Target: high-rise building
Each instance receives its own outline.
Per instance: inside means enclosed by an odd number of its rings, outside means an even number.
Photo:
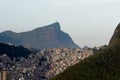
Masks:
[[[0,80],[10,80],[9,77],[9,72],[7,71],[1,71],[0,74]]]
[[[2,80],[2,73],[0,71],[0,80]]]

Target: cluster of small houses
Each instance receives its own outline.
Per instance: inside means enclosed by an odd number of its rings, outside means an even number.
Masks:
[[[7,76],[9,73],[9,76],[12,76],[11,79],[5,78],[5,79],[1,79],[2,78],[3,78],[3,76],[1,72],[0,73],[0,80],[47,80],[62,72],[69,67],[73,65],[93,54],[93,53],[92,49],[77,49],[61,48],[54,48],[50,49],[46,49],[42,50],[39,52],[35,54],[30,54],[28,58],[20,57],[21,58],[16,58],[12,60],[6,55],[0,55],[0,69],[8,72],[4,74],[4,76]]]

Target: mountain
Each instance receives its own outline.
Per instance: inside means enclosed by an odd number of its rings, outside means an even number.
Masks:
[[[37,28],[33,30],[25,32],[17,33],[11,31],[7,31],[0,33],[0,42],[9,43],[15,44],[18,45],[22,45],[29,48],[43,49],[44,48],[57,48],[61,47],[70,48],[76,48],[80,47],[78,46],[74,43],[69,35],[61,30],[60,28],[60,24],[57,22],[54,23],[43,27]]]
[[[51,79],[49,80],[120,80],[120,39],[119,41],[120,37],[119,35],[120,33],[120,24],[119,24],[116,29],[114,33],[112,39],[111,37],[110,43],[107,48],[102,49],[97,52],[97,54],[95,54],[86,59],[85,59],[82,61],[81,61],[77,64],[71,67],[70,67],[62,73],[58,75]]]
[[[109,43],[110,47],[111,46],[115,44],[120,42],[120,22],[117,27],[114,32],[114,33]]]
[[[25,48],[22,46],[17,46],[9,44],[1,43],[0,44],[0,55],[1,55],[5,54],[11,58],[16,57],[26,57],[26,58],[33,52],[29,50],[30,49]]]

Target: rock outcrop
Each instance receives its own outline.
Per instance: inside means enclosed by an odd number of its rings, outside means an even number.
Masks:
[[[113,35],[109,43],[109,47],[110,46],[117,44],[119,41],[120,43],[120,22],[115,30]]]
[[[34,30],[26,32],[16,33],[11,31],[7,31],[0,33],[0,42],[9,43],[15,44],[18,45],[22,45],[28,48],[44,49],[45,48],[62,48],[60,47],[67,48],[76,48],[80,47],[78,46],[74,43],[69,35],[61,30],[60,28],[60,24],[57,22],[54,23],[43,27],[42,27],[34,29]]]

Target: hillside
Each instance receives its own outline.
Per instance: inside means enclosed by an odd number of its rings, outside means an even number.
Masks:
[[[60,24],[57,22],[54,23],[43,27],[37,28],[33,30],[25,32],[17,33],[11,31],[7,31],[0,33],[0,42],[9,43],[15,44],[18,45],[24,45],[25,47],[32,48],[40,49],[49,48],[58,48],[62,47],[69,48],[78,48],[78,46],[73,42],[71,37],[66,33],[61,30],[60,28]]]
[[[110,46],[115,45],[113,44],[119,43],[120,39],[120,22],[115,30],[113,35],[109,43]]]
[[[98,54],[93,55],[86,59],[73,66],[68,68],[67,70],[62,73],[51,79],[49,80],[120,80],[120,39],[119,41],[120,36],[118,36],[120,33],[120,26],[118,25],[114,33],[112,38],[111,38],[109,46],[103,50],[100,50],[98,53]]]
[[[11,58],[16,57],[27,57],[33,52],[27,49],[22,46],[18,46],[6,44],[4,43],[0,43],[0,55],[1,55],[5,54]]]

